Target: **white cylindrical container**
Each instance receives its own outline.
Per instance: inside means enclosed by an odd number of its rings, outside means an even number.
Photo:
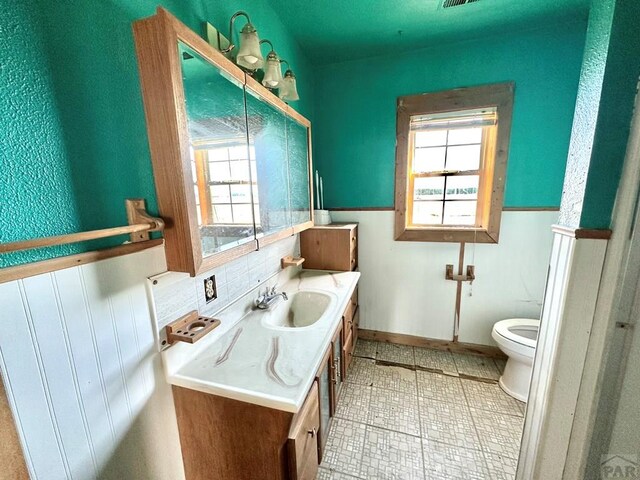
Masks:
[[[314,210],[314,224],[317,225],[327,225],[331,223],[330,211],[326,210]]]

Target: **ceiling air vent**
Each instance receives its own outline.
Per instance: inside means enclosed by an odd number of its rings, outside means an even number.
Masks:
[[[479,1],[480,0],[444,0],[441,7],[445,9],[448,8],[460,6]]]

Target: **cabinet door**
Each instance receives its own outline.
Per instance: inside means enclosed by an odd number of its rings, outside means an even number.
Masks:
[[[195,211],[191,217],[197,222],[203,259],[218,253],[254,240],[255,230],[252,203],[252,189],[256,185],[251,173],[255,166],[255,160],[251,160],[247,132],[243,84],[206,60],[192,49],[180,42],[179,47],[191,162],[190,174],[191,188],[195,201]]]
[[[318,440],[317,433],[320,427],[319,420],[319,406],[318,387],[317,382],[314,382],[305,402],[300,410],[294,418],[287,443],[288,447],[288,455],[289,471],[291,480],[315,480],[318,469]]]
[[[311,224],[312,217],[311,212],[311,183],[310,170],[311,166],[310,139],[310,124],[302,117],[296,115],[288,117],[287,128],[287,133],[289,169],[289,184],[292,218],[293,225],[308,228]]]
[[[342,327],[339,327],[334,336],[332,343],[332,387],[332,396],[331,403],[332,407],[331,412],[331,416],[335,415],[343,381],[342,372],[343,347],[342,336]]]
[[[319,455],[319,461],[321,461],[324,447],[326,443],[328,436],[330,424],[330,420],[332,413],[332,387],[333,389],[331,374],[332,376],[332,354],[330,347],[326,353],[320,370],[316,376],[316,380],[318,384],[319,392],[319,399],[320,423],[318,449]]]
[[[256,237],[260,238],[273,234],[288,228],[292,226],[289,187],[289,172],[287,142],[287,129],[286,124],[288,119],[284,111],[286,105],[282,105],[282,109],[273,104],[268,102],[248,86],[246,87],[247,119],[249,135],[249,144],[256,183],[253,190],[254,209],[256,221]]]

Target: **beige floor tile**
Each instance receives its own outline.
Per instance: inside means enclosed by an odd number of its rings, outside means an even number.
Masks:
[[[414,370],[398,366],[376,365],[374,368],[373,386],[397,391],[406,393],[410,395],[417,395],[417,390],[416,373]]]
[[[439,370],[446,373],[457,373],[455,362],[453,356],[450,352],[426,348],[414,347],[415,364],[418,366],[430,369]]]
[[[352,361],[349,367],[346,378],[347,382],[370,386],[373,385],[376,366],[375,365],[375,360],[365,358],[353,357]]]
[[[424,479],[424,473],[421,446],[421,440],[417,437],[393,431],[367,426],[364,449],[360,471],[360,477],[367,479],[395,479],[418,480]]]
[[[483,452],[487,465],[490,474],[490,478],[493,480],[514,480],[516,473],[518,460],[491,453]]]
[[[338,418],[334,418],[324,452],[321,467],[331,470],[335,470],[345,474],[357,476],[360,468],[361,458],[363,453],[365,436],[365,425]]]
[[[523,418],[501,413],[497,413],[471,408],[470,411],[484,452],[491,453],[514,459],[518,459],[522,433],[523,423]]]
[[[352,480],[356,479],[363,480],[358,477],[345,474],[334,469],[320,467],[318,470],[318,473],[315,480]]]
[[[415,364],[413,352],[413,347],[379,342],[377,345],[376,359],[379,360],[413,366]]]
[[[342,387],[336,411],[336,417],[358,422],[365,423],[368,418],[372,387],[348,383],[344,383]]]
[[[468,407],[463,404],[450,402],[444,403],[424,398],[419,398],[419,411],[422,437],[430,440],[466,448],[479,449],[481,448],[479,439]]]
[[[507,360],[506,359],[498,358],[494,358],[494,362],[498,370],[501,375],[504,373],[504,368],[505,370]]]
[[[459,354],[455,353],[453,355],[458,372],[461,374],[482,378],[494,380],[498,380],[501,374],[492,358],[476,355]]]
[[[522,416],[523,412],[517,401],[502,391],[498,384],[491,384],[472,380],[462,379],[461,382],[466,395],[467,402],[470,407],[490,411],[496,413],[502,413],[512,415]]]
[[[466,401],[460,378],[448,376],[442,374],[422,371],[416,371],[418,388],[418,396],[444,402],[453,402],[466,404]]]
[[[358,339],[356,346],[354,350],[354,356],[375,359],[376,355],[377,346],[378,342],[362,339]]]
[[[419,429],[419,421],[417,399],[417,395],[408,395],[404,393],[374,387],[372,390],[369,413],[367,424],[417,436],[420,434]]]
[[[432,441],[423,440],[423,448],[426,478],[430,480],[487,480],[492,479],[490,478],[482,452],[478,450],[468,449]]]

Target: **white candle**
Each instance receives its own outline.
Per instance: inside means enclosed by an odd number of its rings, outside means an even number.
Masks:
[[[319,177],[319,173],[317,169],[316,172],[316,209],[320,209],[320,202]]]
[[[320,184],[319,182],[320,188],[320,209],[323,210],[324,210],[324,206],[323,187],[323,180],[321,176],[320,179]]]

